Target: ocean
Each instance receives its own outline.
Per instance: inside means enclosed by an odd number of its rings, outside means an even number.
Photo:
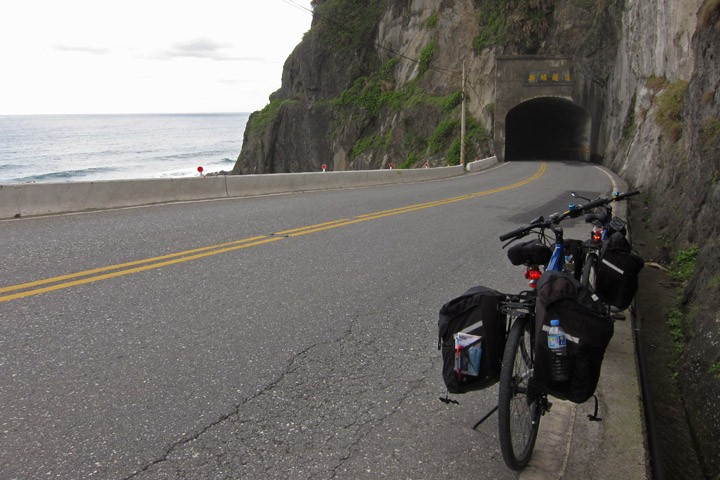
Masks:
[[[198,167],[203,167],[203,173],[231,170],[241,150],[243,135],[249,113],[214,113],[210,114],[134,114],[100,115],[0,115],[0,184],[38,183],[184,177],[199,176]]]

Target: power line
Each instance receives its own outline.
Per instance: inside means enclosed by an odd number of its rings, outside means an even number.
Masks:
[[[281,0],[285,3],[297,9],[308,13],[313,14],[313,10],[302,5],[292,0]]]
[[[307,8],[297,3],[293,0],[281,0],[285,3],[313,15],[314,18],[318,18],[344,29],[345,25],[328,16],[322,15],[315,11]],[[374,44],[376,48],[386,51],[397,57],[419,64],[421,60],[397,51],[390,47],[383,45],[376,41]],[[449,75],[452,77],[461,78],[461,75],[455,70],[445,69],[440,67],[429,65],[428,69]]]

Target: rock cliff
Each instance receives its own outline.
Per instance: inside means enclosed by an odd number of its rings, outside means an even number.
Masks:
[[[456,164],[460,161],[459,128],[463,86],[463,65],[466,73],[467,140],[465,150],[467,160],[493,154],[496,57],[503,55],[562,55],[572,59],[578,70],[593,81],[586,86],[595,90],[592,119],[597,125],[595,159],[610,167],[636,187],[641,188],[650,207],[647,220],[659,227],[671,257],[691,257],[694,268],[679,294],[677,311],[680,315],[677,376],[706,473],[714,478],[720,471],[720,259],[720,184],[720,0],[393,0],[315,0],[312,26],[285,64],[281,89],[273,94],[267,107],[251,115],[233,174],[316,171],[325,163],[332,170],[382,168],[393,162],[399,168]]]

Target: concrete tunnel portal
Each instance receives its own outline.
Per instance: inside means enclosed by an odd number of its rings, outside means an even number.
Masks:
[[[534,55],[509,55],[496,58],[495,97],[492,120],[493,126],[493,149],[499,161],[526,160],[568,160],[591,161],[603,155],[599,135],[599,124],[604,106],[604,90],[591,78],[587,77],[584,70],[577,68],[571,57]]]
[[[589,148],[590,116],[585,110],[569,100],[555,97],[542,97],[526,101],[517,105],[508,112],[505,121],[505,161],[534,159],[555,160],[586,160]]]

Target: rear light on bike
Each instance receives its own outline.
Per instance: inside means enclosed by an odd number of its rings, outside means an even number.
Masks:
[[[592,240],[595,241],[601,241],[602,239],[603,229],[602,227],[594,226],[592,232]]]
[[[540,278],[543,275],[538,266],[529,266],[526,271],[525,277],[528,281],[529,286],[534,289],[537,288],[537,283]]]

